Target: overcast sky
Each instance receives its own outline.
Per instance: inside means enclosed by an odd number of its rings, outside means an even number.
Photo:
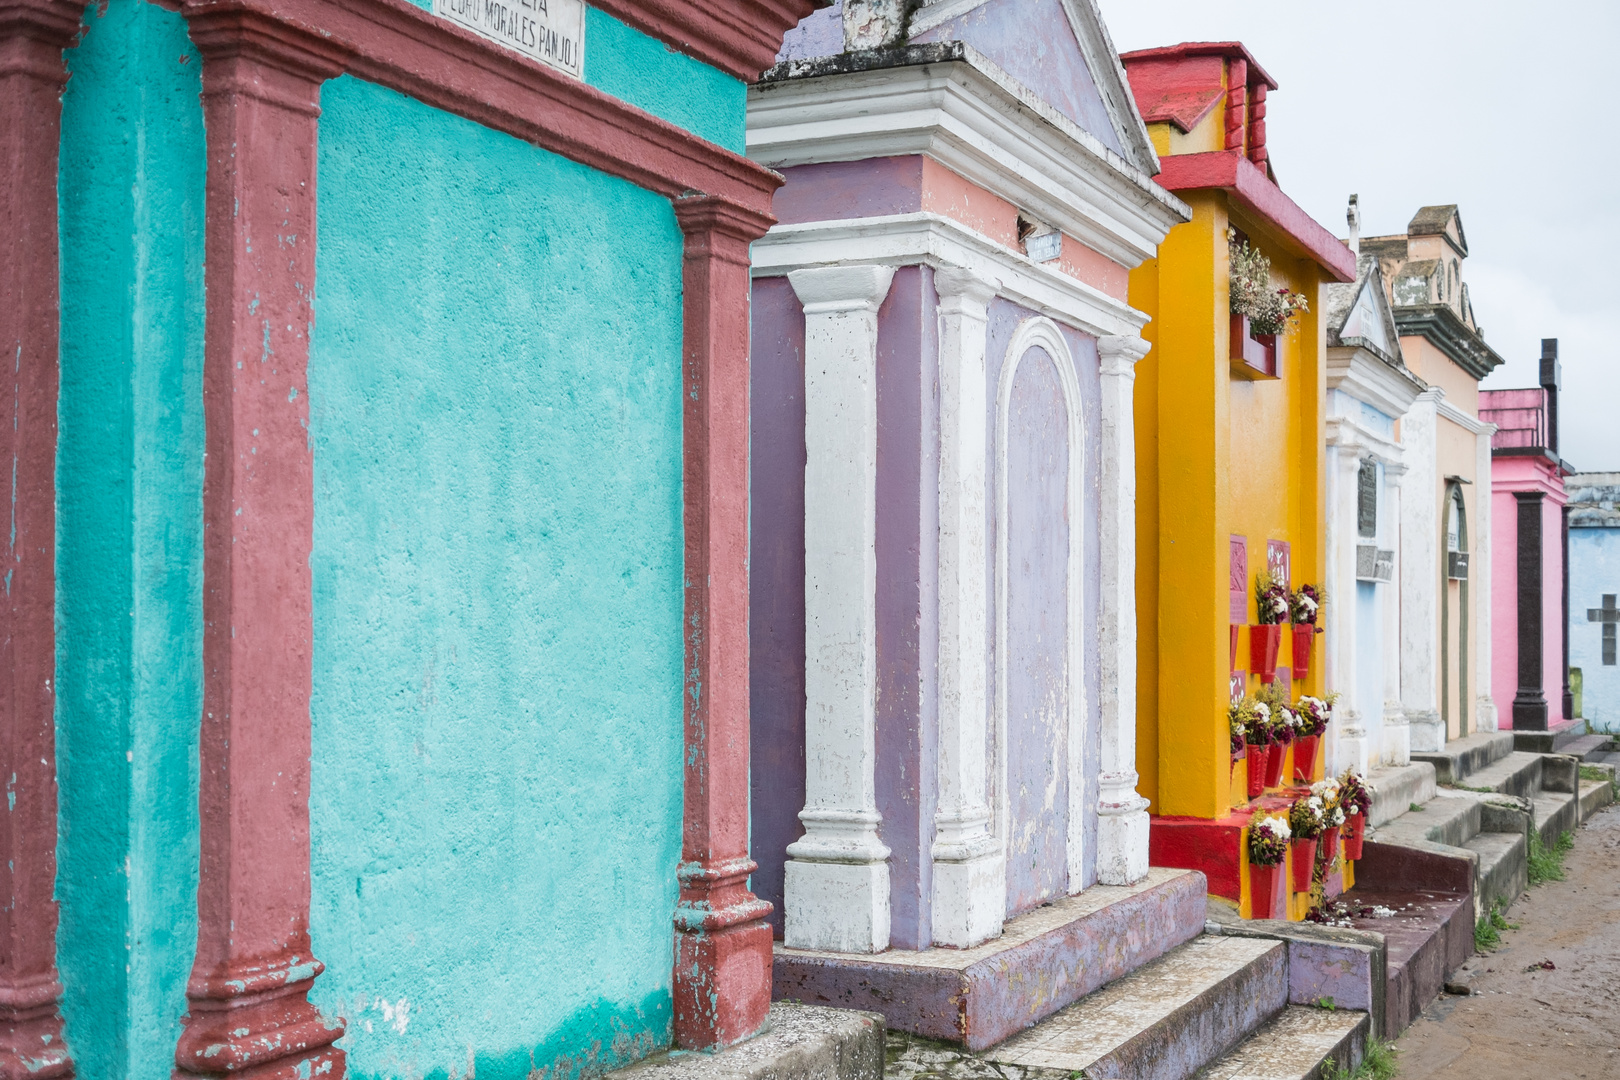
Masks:
[[[1558,337],[1563,365],[1562,456],[1580,471],[1620,470],[1620,154],[1614,126],[1620,100],[1620,3],[1615,0],[1544,0],[1534,4],[1495,0],[1371,0],[1351,5],[1252,0],[1228,5],[1190,0],[1098,0],[1119,51],[1193,41],[1240,40],[1281,87],[1268,97],[1267,144],[1282,189],[1338,236],[1346,235],[1345,204],[1351,192],[1360,194],[1364,236],[1402,232],[1418,206],[1458,203],[1470,251],[1465,267],[1475,314],[1490,345],[1508,361],[1483,384],[1488,389],[1535,385],[1541,337]]]

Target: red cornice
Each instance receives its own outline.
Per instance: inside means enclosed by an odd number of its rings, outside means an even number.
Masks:
[[[1233,150],[1161,157],[1162,172],[1154,179],[1164,188],[1173,192],[1206,189],[1222,189],[1239,208],[1276,230],[1295,255],[1314,259],[1335,281],[1350,282],[1356,280],[1356,260],[1344,243],[1306,213],[1241,152]]]
[[[180,7],[189,20],[217,22],[223,12],[252,13],[258,25],[271,20],[331,40],[333,54],[347,54],[346,70],[356,75],[671,198],[694,192],[719,196],[767,213],[772,192],[782,181],[777,174],[576,80],[459,28],[403,0],[191,0]]]
[[[685,0],[592,0],[592,4],[623,22],[745,82],[754,83],[762,72],[774,64],[785,33],[816,8],[826,6],[827,0],[708,0],[702,4]]]

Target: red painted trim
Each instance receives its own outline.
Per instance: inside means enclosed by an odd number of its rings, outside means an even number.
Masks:
[[[771,990],[772,934],[765,919],[773,907],[749,893],[745,881],[756,865],[749,858],[748,454],[749,450],[749,242],[763,235],[773,221],[769,215],[717,197],[695,197],[676,201],[674,210],[685,235],[683,469],[685,544],[685,763],[685,814],[674,968],[675,1038],[680,1048],[700,1049],[729,1044],[754,1033],[767,1016]]]
[[[771,171],[535,61],[483,39],[403,0],[203,0],[182,6],[188,17],[211,11],[255,12],[263,18],[313,29],[348,58],[342,69],[438,108],[475,121],[672,199],[689,192],[719,195],[765,213],[781,177]]]
[[[1127,68],[1134,63],[1145,61],[1173,61],[1194,57],[1215,56],[1243,62],[1246,66],[1247,75],[1242,81],[1250,85],[1262,83],[1272,90],[1278,89],[1278,84],[1255,60],[1252,55],[1240,41],[1222,42],[1196,42],[1132,51],[1120,54],[1120,59]]]
[[[592,5],[654,37],[745,82],[753,83],[775,61],[785,32],[817,8],[826,6],[827,0],[709,0],[700,4],[682,0],[592,0]]]
[[[200,848],[197,951],[187,991],[191,1010],[175,1053],[180,1074],[340,1080],[345,1056],[331,1044],[344,1033],[341,1022],[322,1018],[306,996],[322,967],[310,954],[309,818],[313,479],[306,376],[315,258],[317,117],[320,82],[341,70],[343,53],[326,38],[239,7],[183,8],[203,61],[203,102],[208,151],[205,256],[208,303],[205,328],[204,691],[200,746]]]
[[[1348,282],[1356,280],[1356,260],[1342,241],[1308,215],[1239,150],[1229,150],[1161,157],[1162,170],[1155,179],[1162,187],[1173,192],[1214,188],[1223,189],[1237,206],[1277,232],[1282,241],[1296,256],[1314,259],[1335,281]]]
[[[0,477],[10,482],[0,609],[0,783],[9,799],[0,817],[0,1077],[52,1080],[72,1076],[75,1068],[64,1044],[59,1006],[63,990],[56,967],[57,904],[54,899],[58,808],[54,736],[55,594],[54,563],[59,329],[57,183],[61,93],[68,78],[61,54],[79,30],[82,3],[5,0],[0,6],[0,291],[0,354],[7,369],[0,426]]]

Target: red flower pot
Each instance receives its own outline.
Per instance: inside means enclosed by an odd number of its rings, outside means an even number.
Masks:
[[[1262,683],[1269,685],[1276,677],[1276,669],[1282,629],[1281,623],[1280,624],[1254,625],[1250,627],[1250,671],[1259,676]]]
[[[1296,838],[1290,842],[1290,861],[1292,890],[1296,892],[1310,892],[1318,842],[1316,838]]]
[[[1277,376],[1276,336],[1252,333],[1249,317],[1233,313],[1230,317],[1229,330],[1229,361],[1234,373],[1248,379],[1273,378]]]
[[[1320,850],[1323,858],[1327,863],[1327,872],[1331,873],[1339,852],[1340,826],[1333,826],[1325,829],[1321,835]]]
[[[1314,765],[1319,743],[1319,735],[1297,737],[1294,743],[1294,776],[1296,780],[1308,784],[1312,782],[1314,771]]]
[[[1347,816],[1343,831],[1344,855],[1347,860],[1354,861],[1361,859],[1363,847],[1366,818],[1360,813]]]
[[[1297,682],[1308,677],[1310,671],[1312,652],[1316,628],[1313,624],[1297,624],[1292,626],[1292,679]]]
[[[1264,783],[1266,787],[1278,787],[1281,783],[1287,746],[1273,742],[1268,748]]]
[[[1263,792],[1269,747],[1249,745],[1247,749],[1247,793],[1249,800],[1258,797]]]
[[[1276,917],[1276,901],[1278,880],[1282,866],[1261,866],[1251,863],[1249,867],[1250,881],[1251,919],[1270,919]]]

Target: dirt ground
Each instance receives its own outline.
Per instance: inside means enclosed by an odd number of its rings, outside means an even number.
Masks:
[[[1519,928],[1501,931],[1501,943],[1493,952],[1472,957],[1456,978],[1474,988],[1473,997],[1442,995],[1397,1042],[1399,1076],[1405,1080],[1505,1080],[1529,1077],[1538,1080],[1620,1080],[1620,805],[1599,812],[1576,833],[1574,847],[1565,861],[1566,880],[1531,887],[1505,914]]]

